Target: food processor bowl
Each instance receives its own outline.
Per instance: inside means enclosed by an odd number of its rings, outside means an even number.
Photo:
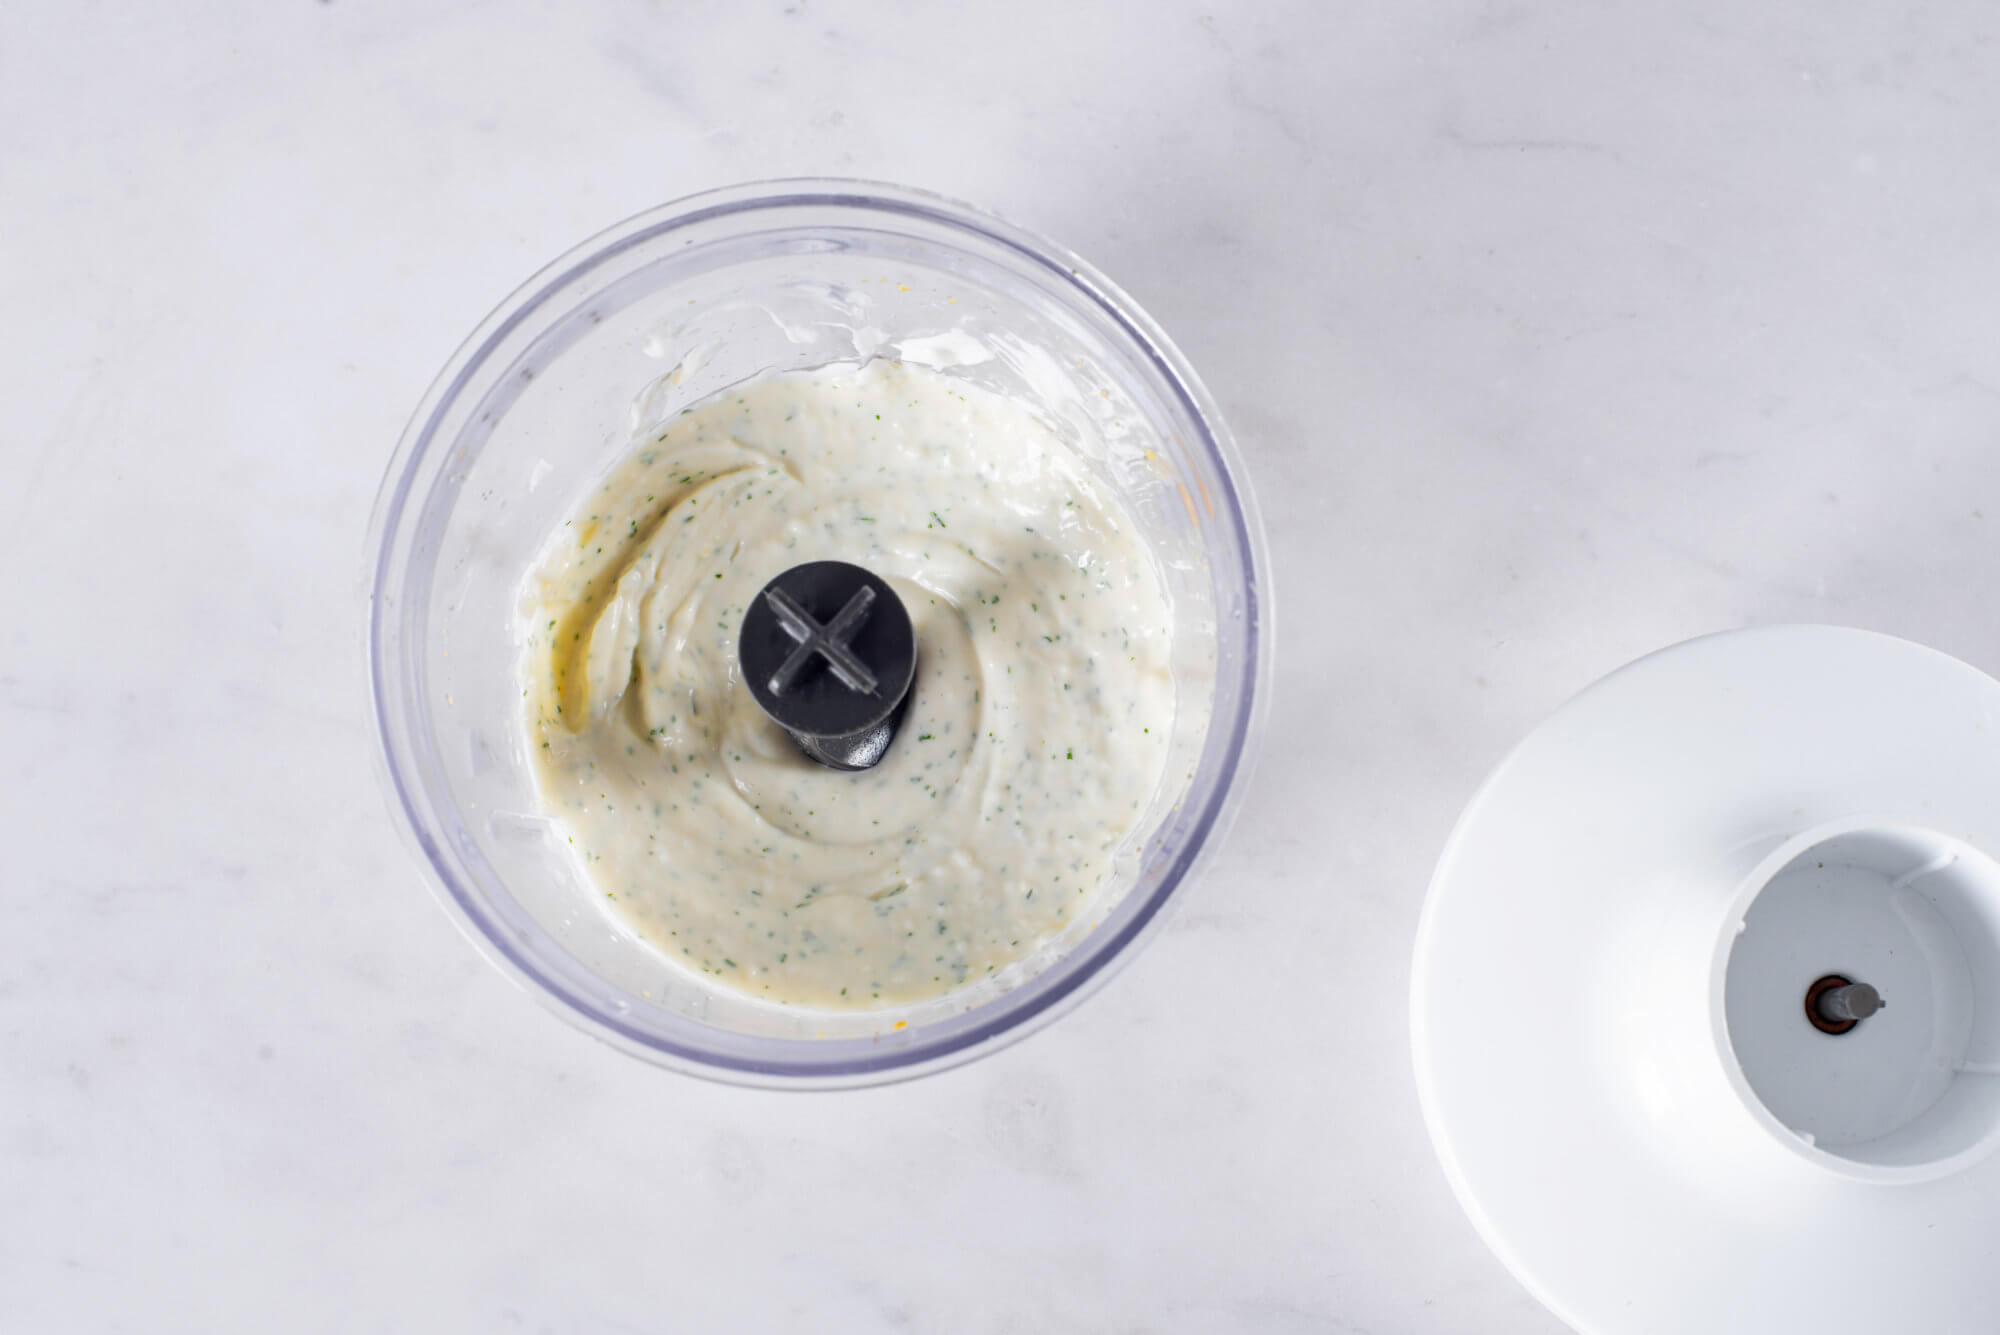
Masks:
[[[1242,467],[1213,403],[1180,353],[1124,293],[1068,252],[963,205],[913,190],[856,181],[800,180],[752,184],[694,196],[627,220],[562,257],[515,292],[463,343],[418,407],[388,468],[371,529],[370,678],[389,797],[449,908],[488,957],[573,1022],[626,1051],[683,1071],[749,1085],[834,1087],[904,1079],[986,1054],[1061,1015],[1132,956],[1212,850],[1239,800],[1268,687],[1271,627],[1267,559]],[[523,579],[581,497],[633,448],[636,433],[754,375],[880,357],[921,364],[1028,402],[1122,498],[1153,552],[1171,609],[1177,707],[1164,776],[1092,913],[1008,971],[917,1004],[830,1012],[762,1001],[674,963],[606,910],[537,797],[522,701]]]

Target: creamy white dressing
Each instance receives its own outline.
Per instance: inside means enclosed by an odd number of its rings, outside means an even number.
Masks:
[[[880,361],[764,377],[703,402],[649,434],[556,536],[528,582],[527,731],[543,799],[614,914],[675,960],[758,997],[826,1008],[918,1001],[1004,969],[1106,902],[1114,853],[1136,826],[1161,776],[1173,714],[1169,613],[1158,570],[1133,521],[1072,450],[1023,405],[931,370]],[[890,580],[912,617],[920,657],[910,705],[884,762],[857,775],[816,766],[760,711],[737,675],[736,640],[745,604],[787,567],[825,558],[855,562]]]

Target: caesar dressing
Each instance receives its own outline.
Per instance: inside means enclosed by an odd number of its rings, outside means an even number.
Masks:
[[[1168,609],[1158,570],[1133,522],[1074,452],[1022,404],[918,366],[881,361],[763,377],[686,410],[645,439],[554,538],[526,585],[528,737],[543,800],[613,912],[672,958],[753,995],[801,1006],[874,1006],[924,999],[1007,967],[1123,890],[1110,875],[1114,851],[1135,830],[1161,776],[1174,706]],[[746,602],[791,565],[828,559],[854,562],[888,579],[910,613],[919,650],[910,707],[882,764],[858,774],[816,766],[757,707],[737,675],[736,640]]]

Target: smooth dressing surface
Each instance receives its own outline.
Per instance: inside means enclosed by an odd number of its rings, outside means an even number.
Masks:
[[[675,959],[752,994],[791,1004],[862,1007],[919,1000],[1004,969],[1122,892],[1113,855],[1146,810],[1162,771],[1174,703],[1167,604],[1153,559],[1129,517],[1061,440],[1022,405],[930,370],[878,361],[763,377],[701,403],[651,431],[553,539],[525,588],[527,733],[545,803],[616,915]],[[736,640],[746,602],[786,567],[823,558],[851,561],[888,578],[911,614],[920,656],[909,709],[883,763],[857,775],[816,766],[757,707],[737,675]]]

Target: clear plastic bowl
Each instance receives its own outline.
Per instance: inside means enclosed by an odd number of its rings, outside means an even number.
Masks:
[[[1179,353],[1130,299],[1074,255],[972,209],[928,194],[865,182],[803,180],[760,183],[694,196],[626,221],[564,256],[513,294],[465,341],[420,404],[391,462],[375,509],[370,633],[371,681],[389,790],[446,902],[493,961],[586,1030],[628,1051],[680,1070],[741,1083],[822,1087],[886,1082],[961,1063],[1029,1033],[1076,1003],[1137,950],[1223,830],[1237,800],[1268,687],[1269,600],[1260,528],[1232,444],[1211,400]],[[1124,894],[1003,977],[902,1008],[839,1013],[772,1006],[684,970],[613,920],[538,807],[521,714],[519,597],[524,574],[588,488],[631,448],[634,430],[751,375],[896,355],[1028,400],[1123,494],[1158,559],[1173,610],[1177,714],[1165,780],[1113,873]]]

